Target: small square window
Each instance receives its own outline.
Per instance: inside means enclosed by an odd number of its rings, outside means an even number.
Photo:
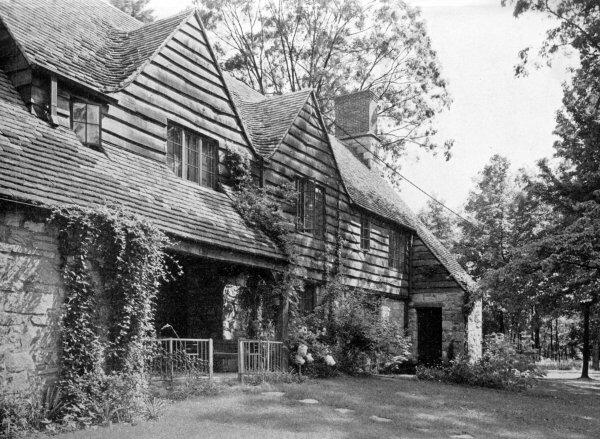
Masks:
[[[73,101],[71,107],[71,112],[72,128],[79,139],[84,144],[94,146],[101,146],[101,110],[100,105],[87,103],[78,101]]]

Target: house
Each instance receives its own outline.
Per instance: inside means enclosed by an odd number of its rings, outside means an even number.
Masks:
[[[227,188],[230,183],[223,158],[231,150],[251,160],[253,173],[265,186],[296,182],[300,199],[287,214],[296,216],[295,248],[306,275],[301,307],[309,309],[319,300],[320,289],[331,267],[330,249],[341,243],[343,282],[381,296],[383,316],[402,322],[412,336],[415,356],[426,360],[466,351],[475,357],[481,352],[481,307],[465,307],[473,286],[471,279],[429,231],[419,222],[392,187],[380,176],[373,159],[378,147],[374,99],[369,91],[338,98],[336,103],[337,135],[328,133],[314,95],[310,90],[267,98],[221,71],[197,13],[192,10],[145,25],[100,0],[12,0],[0,3],[0,305],[0,384],[21,385],[34,373],[51,377],[57,373],[57,328],[64,289],[60,277],[56,230],[47,221],[50,207],[60,203],[87,207],[102,204],[118,205],[148,219],[174,239],[171,250],[183,266],[184,276],[164,288],[157,312],[158,323],[173,323],[180,336],[224,338],[224,291],[282,270],[288,262],[285,253],[265,234],[248,226],[236,210]]]

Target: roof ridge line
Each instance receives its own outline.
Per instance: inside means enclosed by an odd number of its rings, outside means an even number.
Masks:
[[[185,10],[172,16],[157,21],[157,22],[164,21],[168,19],[172,19],[181,15],[181,20],[179,23],[169,34],[144,62],[139,65],[129,76],[120,82],[117,86],[106,88],[106,92],[116,92],[122,90],[134,81],[137,77],[169,42],[191,16],[196,14],[196,8],[187,11]],[[131,33],[142,29],[145,25],[137,29],[127,32],[127,37],[131,36]],[[152,22],[147,24],[153,24]]]
[[[302,102],[302,104],[298,106],[298,109],[284,133],[279,140],[276,146],[272,151],[266,158],[268,159],[272,158],[275,153],[279,148],[281,144],[285,138],[288,134],[295,121],[299,116],[300,113],[306,104],[308,98],[312,96],[313,91],[311,89],[310,91]],[[279,95],[282,96],[284,95]]]

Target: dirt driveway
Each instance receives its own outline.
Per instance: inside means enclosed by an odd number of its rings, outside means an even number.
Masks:
[[[396,378],[341,378],[308,382],[301,385],[286,385],[229,388],[218,396],[189,400],[172,404],[158,421],[141,423],[135,426],[123,425],[59,436],[63,439],[104,438],[115,439],[140,438],[190,439],[195,438],[353,438],[520,438],[524,439],[547,438],[600,438],[600,381],[582,382],[574,379],[575,373],[556,372],[534,389],[520,394],[486,389],[464,387]]]

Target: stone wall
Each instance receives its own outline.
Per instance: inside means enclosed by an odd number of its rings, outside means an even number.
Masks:
[[[411,299],[409,303],[408,320],[408,330],[412,340],[413,355],[417,358],[418,348],[417,325],[417,307],[441,307],[442,311],[442,359],[444,360],[464,352],[466,336],[465,319],[463,311],[464,297],[464,292],[458,285],[453,289],[448,288],[433,292],[422,292],[416,291],[411,295]]]
[[[461,354],[467,354],[472,358],[479,358],[481,354],[481,341],[482,337],[481,320],[481,303],[476,303],[472,310],[467,314],[468,293],[457,283],[448,271],[420,239],[416,238],[413,245],[411,265],[411,285],[410,298],[408,306],[408,331],[411,336],[413,344],[413,353],[416,359],[418,351],[417,322],[417,307],[442,307],[442,353],[443,359]]]
[[[57,246],[56,232],[46,224],[46,215],[42,210],[16,204],[0,203],[0,391],[26,387],[29,380],[36,375],[49,379],[55,378],[57,371],[57,357],[58,327],[63,294],[59,269],[60,258]]]

